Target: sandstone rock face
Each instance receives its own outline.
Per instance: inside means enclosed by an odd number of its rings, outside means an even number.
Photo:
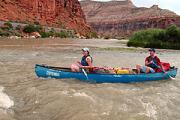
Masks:
[[[85,17],[78,0],[0,0],[0,20],[3,21],[12,20],[10,21],[27,22],[38,22],[41,24],[45,25],[58,27],[70,29],[73,29],[80,33],[84,34],[90,30],[90,28],[86,23]]]
[[[172,12],[168,10],[165,10],[161,9],[156,5],[155,5],[150,8],[141,7],[139,8],[134,5],[131,0],[114,1],[106,2],[100,2],[88,0],[84,1],[81,1],[81,5],[84,12],[86,16],[87,21],[90,25],[95,30],[100,34],[101,34],[109,36],[126,36],[131,35],[134,31],[142,29],[151,28],[164,28],[174,23],[179,24],[178,19],[179,16]]]

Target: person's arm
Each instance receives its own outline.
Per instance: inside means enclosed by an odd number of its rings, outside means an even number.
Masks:
[[[150,65],[147,63],[149,63],[146,59],[145,61],[145,66]]]
[[[149,63],[148,58],[148,56],[145,60],[145,66],[149,66],[148,65],[153,63],[151,60]]]
[[[87,57],[86,60],[89,66],[92,67],[92,62],[91,57]]]

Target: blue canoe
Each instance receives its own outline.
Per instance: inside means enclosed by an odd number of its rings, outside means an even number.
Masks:
[[[84,81],[99,83],[122,83],[137,82],[152,81],[159,80],[163,80],[173,78],[176,76],[177,72],[177,68],[172,68],[166,73],[156,73],[144,74],[146,73],[140,74],[99,74],[91,73],[87,74],[83,72],[72,72],[71,73],[70,68],[52,67],[53,66],[40,65],[36,64],[35,69],[36,74],[38,77],[47,78],[65,79],[68,78],[68,79],[72,78],[77,79]]]

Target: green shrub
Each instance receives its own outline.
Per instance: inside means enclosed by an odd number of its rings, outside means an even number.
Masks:
[[[40,32],[42,38],[46,38],[51,36],[54,37],[66,38],[70,37],[74,37],[72,33],[64,30],[60,31],[62,32],[57,32],[53,30],[52,30],[48,32]]]
[[[90,32],[87,34],[87,38],[98,38],[98,36],[96,32]]]
[[[166,38],[168,38],[166,34],[166,31],[164,30],[162,30],[158,32],[157,36],[155,36],[157,40],[167,41],[168,39]]]
[[[14,33],[12,33],[16,36],[21,37],[21,35],[18,31],[14,31]]]
[[[43,27],[40,25],[36,25],[35,27],[37,32],[39,32],[43,31]]]
[[[177,38],[180,42],[180,28],[176,29],[178,30],[177,37]]]
[[[36,31],[34,25],[26,25],[23,30],[24,32],[29,33]]]
[[[170,37],[172,37],[177,36],[178,32],[176,25],[173,25],[169,27],[166,29],[166,34]]]
[[[11,34],[9,32],[2,29],[0,29],[0,36],[5,36],[7,37]]]
[[[54,28],[51,28],[51,30],[49,32],[55,33],[56,32]]]
[[[156,48],[171,49],[180,49],[180,28],[178,28],[174,25],[172,25],[164,30],[162,29],[152,29],[142,30],[135,33],[131,36],[128,43],[127,44],[128,46],[143,47],[152,47]]]
[[[42,38],[46,38],[52,36],[54,36],[54,33],[50,32],[42,32],[40,33]]]
[[[12,29],[13,29],[13,24],[12,26],[11,22],[6,22],[4,23],[5,29],[9,30]]]
[[[42,27],[41,25],[30,25],[32,24],[28,25],[24,26],[24,27],[23,31],[27,33],[37,32],[41,32],[43,28]]]
[[[22,26],[21,25],[17,25],[15,29],[16,30],[21,30],[22,28]]]
[[[59,32],[55,33],[55,37],[66,38],[68,37],[68,33],[65,31],[61,30],[61,32],[57,33]]]

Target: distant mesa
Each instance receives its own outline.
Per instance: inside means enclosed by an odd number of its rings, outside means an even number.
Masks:
[[[152,28],[165,28],[170,25],[173,24],[180,26],[180,16],[179,16],[173,12],[165,9],[161,9],[158,5],[153,5],[153,6],[149,8],[143,7],[137,7],[133,4],[131,0],[116,1],[102,2],[96,1],[86,0],[80,2],[88,23],[92,28],[100,34],[108,36],[128,36],[132,34],[133,32],[141,29]]]

